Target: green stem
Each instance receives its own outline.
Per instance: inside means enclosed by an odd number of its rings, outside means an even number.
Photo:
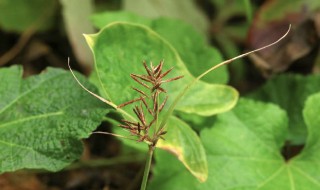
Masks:
[[[149,145],[149,149],[146,161],[146,165],[145,166],[143,178],[140,190],[146,190],[147,183],[150,170],[153,154],[155,147],[154,145]]]

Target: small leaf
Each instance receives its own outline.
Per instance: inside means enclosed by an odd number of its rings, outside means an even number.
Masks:
[[[308,96],[316,92],[320,91],[320,75],[314,75],[306,76],[290,74],[280,75],[271,79],[262,87],[248,96],[257,100],[261,100],[265,102],[271,102],[279,105],[279,106],[287,111],[289,118],[289,128],[288,139],[294,144],[303,144],[305,141],[307,135],[306,126],[303,121],[302,114],[302,110],[305,101]]]
[[[190,172],[202,182],[206,181],[208,174],[208,169],[206,157],[204,149],[200,140],[197,134],[192,130],[190,126],[181,120],[177,118],[172,116],[168,121],[167,126],[170,126],[165,129],[168,133],[164,136],[166,140],[160,140],[157,145],[157,147],[161,148],[170,152],[174,154],[185,166]]]
[[[80,139],[88,137],[91,133],[100,123],[107,110],[105,105],[88,94],[84,90],[78,86],[69,72],[59,69],[55,69],[49,68],[45,73],[22,80],[22,71],[21,67],[14,66],[9,68],[4,68],[0,70],[0,78],[2,82],[0,86],[1,97],[0,102],[0,173],[8,171],[13,171],[24,168],[37,169],[44,169],[52,171],[56,171],[61,169],[80,157],[82,150],[82,144]],[[79,75],[80,81],[92,90],[95,89]]]

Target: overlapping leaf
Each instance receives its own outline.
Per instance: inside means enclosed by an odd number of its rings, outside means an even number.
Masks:
[[[193,179],[168,153],[162,152],[156,156],[157,164],[154,173],[154,180],[148,189],[179,189],[194,190],[198,189],[205,190],[222,190],[226,189],[243,190],[250,190],[259,189],[270,190],[279,189],[286,190],[303,189],[308,190],[319,189],[320,185],[320,176],[318,172],[320,168],[319,133],[320,121],[318,116],[320,108],[320,93],[308,97],[303,113],[305,121],[308,127],[308,138],[307,143],[303,151],[297,156],[286,162],[280,154],[280,150],[285,140],[288,121],[285,112],[275,105],[256,102],[251,100],[241,99],[238,104],[232,111],[219,115],[216,124],[210,129],[206,129],[201,132],[201,138],[207,153],[209,168],[209,176],[207,182],[200,183]]]
[[[289,127],[288,140],[295,144],[304,144],[307,134],[306,126],[304,122],[303,123],[302,111],[304,103],[308,96],[316,92],[320,92],[320,75],[313,75],[307,76],[288,74],[286,75],[280,75],[274,78],[269,81],[262,87],[256,91],[249,95],[249,97],[266,102],[271,102],[279,105],[279,106],[287,111],[289,118]]]
[[[0,70],[0,78],[2,82],[0,89],[1,98],[0,103],[0,173],[7,171],[12,171],[25,168],[40,169],[44,169],[54,171],[61,169],[80,157],[82,150],[82,144],[80,139],[88,137],[94,129],[98,126],[107,110],[105,105],[89,95],[77,85],[69,72],[58,69],[49,69],[44,73],[37,76],[33,76],[26,79],[22,79],[22,71],[21,67],[14,66],[9,68],[4,68]],[[79,76],[82,82],[93,91],[93,86],[86,82],[83,77]]]

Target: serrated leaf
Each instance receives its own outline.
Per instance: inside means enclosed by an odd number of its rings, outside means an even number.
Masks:
[[[27,0],[29,1],[21,0],[14,0],[16,1],[8,0],[0,0],[0,28],[10,31],[18,32],[22,32],[31,27],[35,27],[35,29],[41,30],[45,30],[52,24],[55,12],[58,8],[58,4],[56,0],[49,0],[45,1],[41,0]]]
[[[165,137],[168,140],[160,140],[157,145],[157,147],[161,148],[170,152],[174,154],[185,166],[190,172],[202,182],[206,181],[208,174],[208,170],[207,161],[204,149],[198,135],[194,132],[190,126],[181,120],[177,118],[172,116],[168,121],[166,131],[168,132]]]
[[[171,103],[185,85],[194,80],[194,77],[189,73],[180,57],[172,46],[153,31],[143,26],[125,23],[116,23],[107,26],[97,34],[91,35],[86,35],[86,38],[93,51],[95,59],[95,66],[99,81],[100,88],[104,97],[119,105],[137,97],[137,93],[133,93],[131,86],[136,86],[136,82],[129,77],[131,73],[139,74],[145,72],[142,63],[143,60],[157,62],[165,59],[164,70],[175,67],[168,78],[175,76],[184,75],[183,79],[175,81],[169,84],[165,84],[165,88],[171,93],[167,105],[170,105]],[[237,99],[237,92],[231,87],[224,85],[219,85],[209,84],[199,81],[185,96],[175,109],[189,113],[196,113],[200,115],[211,115],[225,111],[233,107]],[[131,113],[131,108],[127,110]]]
[[[294,144],[304,144],[307,134],[306,126],[303,120],[302,114],[302,110],[305,101],[308,96],[316,92],[320,92],[320,75],[314,75],[306,76],[290,74],[284,74],[275,77],[270,80],[263,86],[259,89],[252,93],[247,96],[252,98],[266,102],[271,102],[276,104],[287,111],[289,118],[289,128],[288,139]]]
[[[14,66],[9,68],[4,68],[0,70],[0,78],[2,82],[0,86],[0,92],[1,96],[0,103],[0,173],[8,171],[13,171],[24,168],[37,169],[44,169],[52,171],[56,171],[61,169],[80,157],[82,150],[82,144],[80,139],[88,137],[91,133],[100,123],[107,110],[105,105],[89,95],[78,86],[69,72],[59,69],[48,68],[46,72],[39,75],[30,77],[26,79],[22,79],[22,71],[21,67]],[[96,90],[83,77],[79,76],[82,82],[92,90]]]
[[[112,22],[119,21],[141,24],[149,27],[167,41],[175,48],[188,69],[192,75],[197,76],[201,74],[209,68],[223,61],[220,53],[215,47],[210,47],[206,41],[205,37],[201,35],[196,31],[189,25],[181,21],[167,18],[150,19],[130,13],[122,11],[119,12],[112,12],[100,13],[93,16],[92,20],[95,26],[101,29]],[[209,83],[226,83],[228,80],[228,75],[227,68],[223,67],[213,73],[210,73],[201,79]]]
[[[217,121],[211,129],[204,129],[201,133],[201,138],[207,154],[209,169],[209,175],[208,180],[204,183],[199,183],[186,173],[181,165],[164,152],[156,158],[157,164],[154,173],[154,181],[150,184],[150,189],[158,190],[157,189],[216,190],[232,189],[235,190],[253,190],[257,189],[272,190],[276,189],[287,190],[301,189],[308,190],[319,189],[320,185],[320,176],[318,172],[320,168],[319,135],[319,127],[320,93],[310,96],[307,101],[304,110],[304,118],[307,124],[309,132],[308,140],[306,145],[302,152],[297,156],[286,162],[281,155],[280,150],[285,141],[287,126],[287,120],[285,112],[275,105],[262,103],[244,99],[240,99],[237,106],[233,110],[217,116]]]

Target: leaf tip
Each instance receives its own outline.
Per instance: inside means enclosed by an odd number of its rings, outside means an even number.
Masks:
[[[92,50],[93,45],[94,47],[95,41],[95,36],[97,35],[93,34],[83,34],[84,37],[87,43]]]

